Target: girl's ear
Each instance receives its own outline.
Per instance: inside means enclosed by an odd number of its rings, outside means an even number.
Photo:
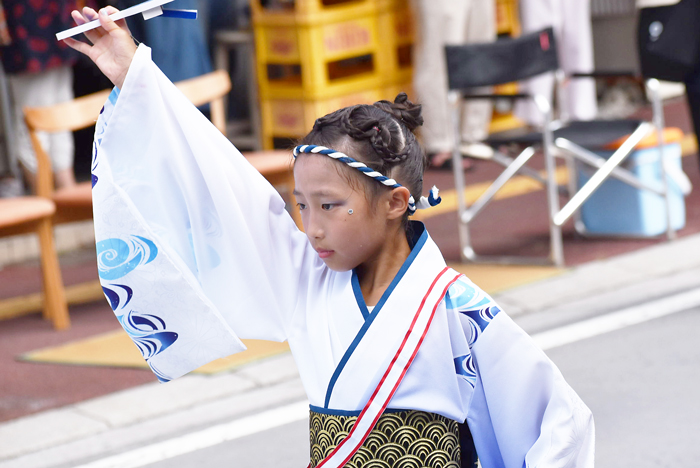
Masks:
[[[390,193],[387,215],[387,219],[394,220],[403,217],[408,208],[408,203],[410,196],[409,190],[405,187],[400,187],[393,189]]]

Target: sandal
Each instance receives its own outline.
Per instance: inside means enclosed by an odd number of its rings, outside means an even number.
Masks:
[[[447,158],[443,156],[447,153],[428,153],[429,168],[433,169],[451,171],[453,168],[453,158],[450,152]],[[473,163],[467,158],[463,158],[462,161],[464,171],[468,171],[473,169]]]

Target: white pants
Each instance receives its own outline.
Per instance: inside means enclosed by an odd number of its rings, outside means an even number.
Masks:
[[[451,151],[454,145],[450,109],[447,99],[448,89],[444,51],[444,45],[494,41],[496,37],[496,25],[494,0],[413,0],[414,15],[416,19],[417,34],[414,52],[414,87],[419,101],[422,105],[424,122],[421,133],[424,146],[429,153]],[[487,138],[492,106],[488,101],[476,101],[464,105],[462,121],[462,139],[470,143]]]
[[[71,100],[74,96],[72,88],[72,68],[68,66],[62,66],[38,73],[32,73],[8,75],[9,85],[14,107],[14,114],[15,138],[14,145],[17,159],[28,171],[35,173],[37,169],[36,157],[23,116],[23,107],[47,106]],[[50,158],[54,172],[73,167],[74,151],[74,144],[72,132],[60,132],[54,133],[38,132],[37,136]]]
[[[523,32],[532,32],[552,26],[556,36],[560,66],[566,73],[589,72],[593,70],[594,64],[590,7],[590,0],[520,0],[520,10]],[[589,120],[595,118],[597,111],[595,83],[593,79],[572,79],[563,90],[559,109],[566,116],[575,120]],[[534,78],[523,84],[523,91],[532,94],[540,94],[552,100],[553,94],[554,77],[550,74]],[[516,115],[533,124],[540,124],[544,121],[532,102],[522,101],[516,107]]]

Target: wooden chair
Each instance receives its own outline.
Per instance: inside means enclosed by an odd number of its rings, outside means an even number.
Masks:
[[[109,95],[110,91],[105,90],[55,105],[46,107],[24,108],[25,119],[36,155],[38,164],[36,188],[36,195],[52,199],[56,205],[56,212],[53,218],[54,224],[91,219],[92,215],[91,182],[79,183],[72,187],[54,190],[53,175],[50,159],[41,145],[36,135],[36,131],[55,132],[80,130],[94,125],[101,108]],[[175,83],[195,105],[200,106],[210,102],[212,121],[220,131],[225,131],[225,121],[223,100],[231,88],[229,75],[223,71],[216,71],[211,73]]]
[[[36,233],[39,237],[43,286],[43,314],[44,318],[52,321],[55,329],[67,329],[70,325],[67,304],[57,256],[55,249],[51,219],[55,212],[55,205],[52,201],[42,197],[28,196],[29,197],[5,198],[0,200],[0,237],[10,236],[29,233]]]
[[[91,182],[79,183],[72,187],[54,190],[51,162],[36,136],[37,131],[55,132],[60,131],[74,131],[89,127],[94,124],[101,108],[111,91],[105,90],[67,102],[48,107],[24,108],[25,119],[37,157],[38,167],[36,189],[36,195],[52,199],[56,205],[56,212],[53,218],[54,224],[92,219]],[[210,103],[212,123],[225,135],[226,121],[224,110],[224,99],[231,89],[230,77],[226,71],[218,70],[201,76],[177,82],[176,85],[194,105],[199,106]],[[274,185],[284,185],[286,198],[294,205],[293,188],[293,178],[289,155],[283,157],[281,152],[267,152],[243,153],[247,157],[252,154],[251,163]],[[301,226],[299,216],[294,214],[297,225]]]
[[[106,90],[49,107],[24,108],[24,116],[36,154],[38,166],[36,186],[36,195],[45,198],[44,202],[55,204],[55,212],[50,220],[55,224],[92,219],[91,182],[78,183],[72,187],[55,190],[50,159],[42,147],[36,135],[37,131],[54,132],[79,130],[94,125],[100,111],[110,92]],[[212,123],[225,134],[226,122],[224,108],[224,99],[231,89],[229,74],[221,69],[211,73],[176,83],[179,89],[197,106],[209,103]],[[287,200],[294,207],[295,201],[293,194],[293,177],[290,152],[285,151],[264,152],[244,154],[256,168],[274,185],[284,187]],[[87,293],[83,291],[75,300],[76,303],[99,298],[102,293],[96,281]],[[57,328],[68,327],[67,308],[55,312],[45,312],[46,316],[66,317],[54,322]],[[64,304],[65,295],[60,278],[60,272],[48,275],[58,279],[58,283],[45,280],[45,284],[57,284]],[[301,220],[297,209],[292,211],[295,222],[301,228]],[[42,260],[45,256],[43,248],[49,242],[42,239]],[[25,312],[36,309],[28,305]],[[44,273],[45,279],[49,270],[45,269]],[[53,252],[53,241],[51,237],[51,244]],[[54,299],[46,302],[53,303]]]

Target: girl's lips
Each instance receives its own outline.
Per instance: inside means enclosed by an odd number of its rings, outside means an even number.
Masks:
[[[334,252],[335,251],[330,250],[318,249],[317,252],[320,258],[322,258],[322,259],[330,257]]]

